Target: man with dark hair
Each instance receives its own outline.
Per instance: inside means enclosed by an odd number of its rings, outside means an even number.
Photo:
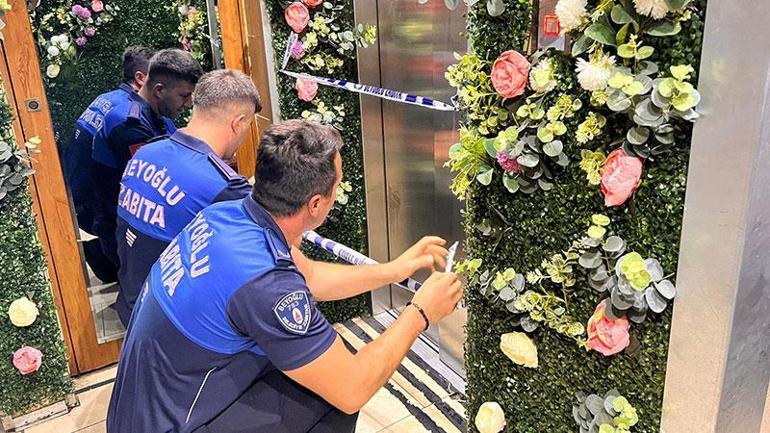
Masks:
[[[144,83],[148,70],[149,59],[156,53],[153,49],[140,46],[130,46],[123,52],[123,79],[121,85],[116,89],[98,96],[81,115],[77,121],[71,141],[60,149],[62,165],[64,176],[72,198],[79,228],[91,235],[98,235],[94,228],[94,209],[96,201],[93,188],[95,182],[93,161],[91,155],[94,136],[103,125],[105,116],[115,107],[128,102],[132,94],[139,90]],[[117,276],[115,264],[106,257],[97,238],[83,243],[83,248],[86,260],[96,276],[103,282],[114,282]]]
[[[291,246],[299,244],[302,234],[321,225],[335,202],[335,192],[342,179],[341,136],[333,128],[303,121],[291,121],[269,127],[259,146],[253,193],[242,200],[221,202],[207,207],[173,240],[154,265],[146,281],[123,346],[107,420],[108,433],[147,432],[353,433],[359,409],[387,382],[421,332],[453,311],[462,296],[462,285],[454,274],[434,271],[389,331],[353,355],[316,307],[316,302],[347,298],[401,280],[422,268],[444,267],[447,253],[440,238],[426,237],[394,261],[383,265],[349,266],[294,260]]]
[[[127,326],[136,299],[151,267],[172,239],[205,207],[215,202],[244,198],[251,189],[246,179],[231,169],[225,161],[233,160],[261,105],[257,90],[249,77],[238,71],[226,69],[206,73],[198,82],[193,95],[193,112],[189,124],[169,137],[152,143],[139,150],[129,162],[121,180],[117,214],[118,220],[116,237],[120,262],[118,277],[120,288],[116,309],[123,324]]]
[[[115,236],[119,187],[121,175],[132,155],[145,144],[175,131],[173,124],[170,119],[178,116],[183,109],[191,107],[191,98],[195,85],[202,74],[201,66],[187,52],[177,49],[164,49],[155,54],[150,61],[148,75],[139,92],[131,95],[130,101],[115,108],[106,115],[103,126],[98,132],[94,140],[92,155],[98,180],[93,186],[98,207],[96,212],[95,227],[99,235],[105,255],[117,265],[119,261]]]

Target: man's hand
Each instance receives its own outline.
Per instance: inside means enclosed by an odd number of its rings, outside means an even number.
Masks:
[[[446,258],[449,254],[447,249],[443,247],[446,243],[444,239],[433,236],[425,236],[396,259],[388,264],[392,269],[396,278],[395,282],[399,282],[411,276],[419,269],[428,269],[435,273],[437,267],[443,269],[446,264]]]
[[[462,283],[454,273],[448,273],[438,272],[431,275],[425,282],[417,293],[413,296],[413,302],[421,307],[427,316],[430,324],[438,322],[454,311],[462,296]]]

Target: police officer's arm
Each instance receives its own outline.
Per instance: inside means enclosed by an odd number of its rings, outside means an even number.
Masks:
[[[382,388],[398,367],[414,342],[425,327],[425,320],[415,307],[411,306],[406,308],[397,321],[382,335],[355,354],[350,354],[339,336],[330,348],[315,360],[299,368],[285,371],[289,377],[314,392],[339,409],[347,413],[354,413],[360,410],[378,390]],[[454,310],[462,295],[462,286],[454,273],[434,273],[415,296],[413,302],[423,307],[431,323],[441,320]]]
[[[395,260],[386,264],[374,265],[352,266],[313,261],[305,257],[298,248],[292,248],[292,254],[295,262],[305,278],[308,286],[316,299],[320,301],[329,301],[349,298],[392,283],[399,282],[409,277],[422,268],[433,270],[437,268],[443,269],[448,252],[443,246],[447,242],[439,237],[428,236],[423,238]]]
[[[105,141],[114,154],[121,165],[126,164],[138,149],[148,142],[156,138],[153,132],[139,122],[130,118],[122,123],[114,127],[106,138]]]

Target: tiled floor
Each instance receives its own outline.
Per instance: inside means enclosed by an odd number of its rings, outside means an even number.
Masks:
[[[461,400],[462,395],[421,358],[412,351],[386,386],[373,397],[360,413],[356,433],[460,433],[465,431],[465,413]],[[112,381],[116,370],[115,366],[75,379],[80,405],[66,415],[27,429],[24,433],[104,433],[106,413],[112,389]],[[334,325],[341,336],[356,350],[378,335],[385,329],[373,319],[355,319],[343,325]]]

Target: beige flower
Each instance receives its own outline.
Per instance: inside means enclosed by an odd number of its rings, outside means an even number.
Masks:
[[[40,313],[36,305],[26,297],[23,297],[12,302],[8,310],[8,314],[13,325],[19,327],[27,327],[34,323]]]
[[[516,364],[531,368],[538,368],[538,359],[537,348],[532,340],[526,334],[519,332],[513,332],[511,333],[503,334],[500,339],[500,348],[503,353]]]
[[[665,0],[634,0],[635,8],[638,13],[645,16],[650,16],[655,19],[662,19],[668,14],[669,10]]]
[[[564,34],[573,30],[581,25],[587,16],[587,12],[586,8],[587,4],[587,0],[559,0],[555,7],[555,12],[558,18],[561,29],[561,34]]]
[[[505,415],[500,405],[496,402],[485,402],[480,407],[475,418],[475,425],[480,433],[498,433],[504,429],[506,422]]]
[[[615,57],[606,54],[597,57],[588,61],[582,58],[577,60],[576,70],[578,74],[578,79],[579,83],[583,89],[591,92],[604,90],[607,86],[607,83],[611,76],[611,73],[615,65]]]

